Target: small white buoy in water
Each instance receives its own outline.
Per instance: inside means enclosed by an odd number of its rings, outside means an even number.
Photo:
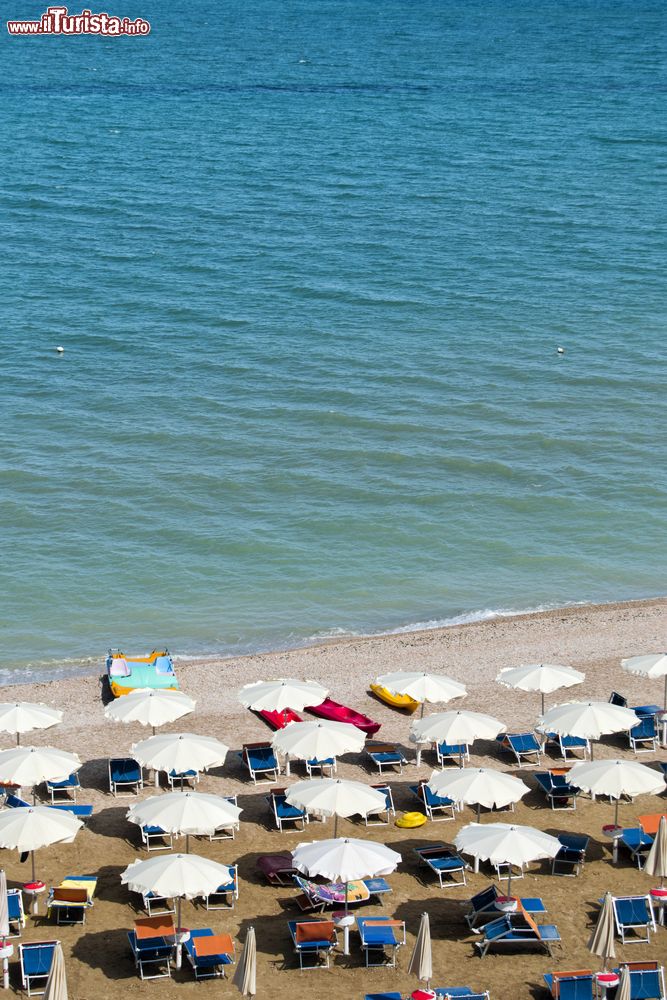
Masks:
[[[561,346],[557,347],[557,353],[562,355],[563,354],[565,353],[565,348]]]
[[[60,354],[64,353],[64,347],[59,345],[59,346],[56,347],[56,352]]]

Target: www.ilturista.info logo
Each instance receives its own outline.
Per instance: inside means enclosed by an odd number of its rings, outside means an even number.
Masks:
[[[10,35],[92,34],[110,36],[129,36],[146,35],[150,33],[150,23],[142,18],[131,19],[127,17],[119,17],[102,12],[95,14],[86,8],[78,14],[68,14],[68,7],[60,6],[48,7],[39,20],[19,20],[7,21],[7,28]]]

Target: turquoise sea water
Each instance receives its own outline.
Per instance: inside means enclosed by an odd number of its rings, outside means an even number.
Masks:
[[[138,653],[164,643],[182,654],[233,652],[296,644],[319,636],[383,630],[483,613],[664,594],[667,539],[665,401],[667,10],[662,0],[547,2],[304,0],[178,4],[118,0],[108,12],[149,18],[152,34],[136,39],[2,37],[1,213],[3,220],[0,434],[0,662],[5,672],[96,665],[110,643]],[[40,16],[40,5],[16,5],[5,16]]]

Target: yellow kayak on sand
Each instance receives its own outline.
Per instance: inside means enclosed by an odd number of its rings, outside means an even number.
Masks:
[[[415,711],[418,707],[420,703],[407,695],[402,695],[393,693],[386,688],[373,682],[370,686],[371,692],[382,701],[391,707],[401,709],[410,713]]]

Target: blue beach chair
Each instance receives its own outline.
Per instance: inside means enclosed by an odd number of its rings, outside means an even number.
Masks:
[[[169,936],[159,936],[143,938],[138,938],[135,930],[128,932],[128,940],[136,968],[142,980],[147,980],[167,977],[171,977],[171,959],[174,949],[173,939]]]
[[[534,772],[533,776],[539,787],[545,794],[552,809],[576,810],[576,800],[581,790],[568,782],[567,775],[548,771],[546,772]]]
[[[93,813],[93,806],[74,803],[57,803],[46,806],[52,809],[69,812],[78,818],[85,822]],[[13,794],[6,796],[5,805],[9,808],[31,808],[32,804],[24,800]]]
[[[470,752],[469,745],[464,743],[456,744],[451,744],[443,741],[435,745],[437,763],[443,769],[445,764],[452,763],[459,767],[464,762],[470,760]]]
[[[390,821],[391,816],[395,816],[395,809],[391,787],[387,784],[377,784],[370,786],[383,793],[385,797],[386,808],[378,810],[378,812],[368,814],[364,817],[366,826],[381,825],[388,825]]]
[[[167,832],[160,827],[155,825],[145,825],[140,827],[141,837],[142,841],[148,852],[165,850],[169,850],[173,848],[173,835]]]
[[[357,927],[360,937],[362,950],[364,951],[366,967],[375,967],[384,966],[395,967],[398,949],[405,944],[405,922],[377,916],[364,917],[358,916],[357,921]]]
[[[293,920],[288,922],[288,927],[299,961],[301,971],[316,968],[328,968],[330,955],[337,942],[335,927],[333,921],[316,920],[312,921],[305,921]]]
[[[413,785],[409,786],[409,790],[419,801],[421,806],[429,818],[434,821],[438,821],[454,820],[456,805],[453,799],[435,794],[429,789],[427,781],[422,781],[417,785]]]
[[[590,745],[588,739],[572,736],[561,735],[554,733],[546,733],[546,744],[559,751],[561,759],[565,761],[580,759],[576,756],[580,752],[584,759],[590,758]]]
[[[567,971],[544,974],[544,980],[553,1000],[594,1000],[594,992],[595,978],[592,970],[578,970],[576,971]]]
[[[59,942],[55,941],[19,943],[19,957],[23,990],[30,996],[43,993],[51,967],[55,949]]]
[[[465,914],[465,919],[471,929],[477,928],[499,917],[500,913],[496,903],[500,893],[495,885],[492,885],[473,896],[469,901],[471,909],[469,913]],[[535,897],[520,898],[521,907],[524,911],[534,917],[546,913],[546,908],[541,898]]]
[[[57,795],[64,795],[66,799],[71,791],[75,803],[76,802],[77,792],[81,788],[78,774],[75,772],[68,776],[64,781],[46,781],[46,788],[50,795],[53,804]]]
[[[309,821],[307,810],[288,804],[286,800],[286,789],[273,789],[266,799],[271,809],[278,830],[282,832],[285,824],[301,824],[302,830]]]
[[[623,943],[650,943],[650,933],[656,931],[656,923],[651,899],[649,895],[636,896],[613,897],[612,900],[617,931]]]
[[[666,994],[665,988],[664,969],[656,960],[647,962],[626,962],[618,969],[613,970],[618,974],[627,966],[630,976],[630,994],[631,1000],[665,1000]]]
[[[26,922],[22,893],[20,889],[15,888],[7,890],[8,915],[10,932],[10,937],[18,937],[25,926]]]
[[[434,991],[438,997],[447,997],[456,998],[456,1000],[489,1000],[490,995],[488,991],[481,992],[477,991],[473,991],[470,987],[465,986],[461,987],[437,987]]]
[[[442,844],[430,844],[423,847],[414,849],[420,863],[426,867],[437,876],[440,888],[459,885],[466,885],[466,863],[453,847]],[[446,883],[442,880],[446,878],[450,880]]]
[[[193,769],[187,769],[181,772],[173,770],[166,772],[169,785],[172,790],[183,787],[192,782],[193,786],[199,782],[200,778],[199,772]]]
[[[625,828],[621,836],[618,840],[619,844],[629,851],[632,860],[636,862],[638,868],[643,868],[647,856],[653,843],[653,837],[643,831],[641,827]]]
[[[519,767],[539,765],[542,751],[541,745],[533,732],[524,733],[509,733],[499,734],[496,739],[502,749],[513,754]]]
[[[561,847],[552,861],[552,875],[577,876],[580,872],[585,862],[586,852],[591,838],[586,835],[564,833],[557,836]]]
[[[140,764],[132,758],[126,757],[122,758],[108,758],[109,791],[115,796],[124,791],[134,791],[137,795],[139,790],[143,788],[143,772]]]
[[[236,901],[239,895],[238,874],[238,869],[236,864],[228,867],[232,874],[232,878],[229,882],[221,884],[215,891],[203,897],[206,910],[233,909]]]
[[[513,948],[520,947],[543,948],[552,956],[554,944],[560,943],[561,938],[555,925],[538,925],[526,914],[519,912],[505,915],[485,925],[483,939],[475,943],[480,952],[480,957],[484,957],[488,952],[490,948]]]
[[[241,758],[247,768],[254,783],[256,784],[258,777],[266,777],[270,781],[278,781],[279,767],[277,759],[270,743],[262,742],[245,744],[242,749]]]
[[[184,946],[188,960],[193,970],[197,980],[225,976],[225,967],[234,963],[234,942],[229,934],[214,934],[213,930],[209,928],[191,930],[189,938],[185,941]]]
[[[399,748],[397,744],[375,741],[367,741],[365,747],[365,752],[371,759],[378,768],[381,775],[384,767],[395,767],[402,773],[403,766],[407,764],[407,760]]]
[[[641,719],[642,720],[629,730],[628,737],[630,747],[635,754],[643,752],[654,752],[657,750],[658,738],[658,731],[656,721],[654,716],[647,716]]]

